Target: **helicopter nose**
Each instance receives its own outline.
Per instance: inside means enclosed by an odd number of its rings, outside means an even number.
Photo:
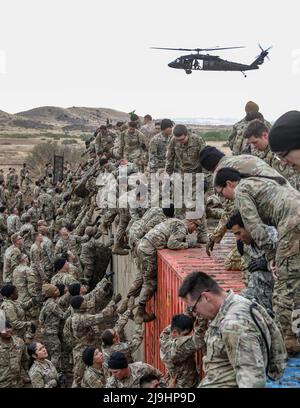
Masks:
[[[174,62],[171,62],[167,65],[171,68],[177,68],[177,64],[173,61]]]

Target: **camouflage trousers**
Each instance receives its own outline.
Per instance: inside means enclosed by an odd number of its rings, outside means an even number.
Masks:
[[[256,271],[248,274],[248,279],[247,288],[241,291],[240,295],[250,300],[254,300],[261,305],[267,309],[272,310],[272,301],[274,284],[274,280],[271,272],[267,271]]]
[[[275,319],[282,331],[285,340],[296,337],[295,328],[293,332],[293,322],[300,313],[300,253],[286,258],[276,258],[277,275],[278,277],[275,282],[273,300],[273,308],[275,315]],[[294,311],[295,316],[291,316]]]
[[[124,208],[120,208],[118,212],[119,212],[119,223],[117,228],[115,241],[116,245],[122,245],[124,241],[124,238],[126,233],[126,229],[130,220],[130,215],[128,209]]]
[[[235,244],[229,253],[226,257],[224,263],[225,270],[241,270],[241,257],[239,253],[236,245]],[[246,283],[243,278],[244,283],[246,284]]]
[[[139,303],[146,304],[152,297],[156,290],[157,286],[157,252],[155,248],[145,240],[142,239],[137,249],[137,258],[138,272],[136,277],[130,288],[130,289],[127,295],[128,297],[132,296],[137,297],[139,296]]]
[[[60,371],[61,367],[61,343],[57,334],[44,334],[44,343],[48,352],[51,361],[54,365],[56,367],[57,371]]]

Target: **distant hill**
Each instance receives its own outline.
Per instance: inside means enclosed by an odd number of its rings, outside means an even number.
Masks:
[[[10,114],[0,110],[0,131],[35,133],[42,131],[49,131],[52,133],[67,133],[74,132],[89,133],[93,131],[102,124],[105,124],[108,118],[114,123],[118,121],[128,121],[128,113],[122,112],[116,110],[104,108],[95,108],[77,107],[63,108],[51,106],[45,106],[14,114]]]

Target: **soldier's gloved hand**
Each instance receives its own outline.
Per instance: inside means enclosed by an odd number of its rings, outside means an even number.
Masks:
[[[212,236],[209,236],[208,241],[206,245],[206,252],[209,257],[211,256],[211,253],[213,250],[215,242]]]
[[[249,272],[254,272],[259,270],[262,271],[268,271],[268,265],[266,260],[265,257],[261,257],[259,258],[252,258],[250,264],[249,262],[248,268]]]
[[[60,387],[63,387],[61,386],[65,387],[67,383],[67,377],[63,374],[61,373],[60,375],[59,373],[58,380]]]
[[[36,332],[36,328],[35,324],[31,322],[30,329],[33,334]]]
[[[241,256],[244,254],[244,245],[242,241],[241,240],[237,240],[236,244],[237,246],[238,251]]]
[[[121,301],[122,297],[120,293],[118,294],[113,296],[113,299],[112,299],[115,304],[119,303]]]
[[[33,297],[32,300],[32,304],[35,306],[39,304],[40,303],[40,299],[39,301],[38,297]]]
[[[113,275],[114,275],[114,272],[110,271],[107,271],[105,274],[105,278],[108,279]]]

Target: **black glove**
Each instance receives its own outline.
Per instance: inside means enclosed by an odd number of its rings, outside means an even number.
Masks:
[[[111,271],[107,271],[105,274],[105,278],[107,278],[107,279],[113,275],[115,273]]]
[[[31,323],[30,328],[31,332],[34,334],[36,331],[36,327],[34,323]]]
[[[120,302],[122,298],[121,294],[118,294],[113,296],[113,300],[115,303],[116,304]]]
[[[38,298],[37,297],[33,297],[32,300],[32,304],[35,306],[39,304],[40,302]]]
[[[244,246],[242,241],[241,240],[237,240],[236,244],[237,246],[238,251],[241,256],[244,254]]]
[[[59,374],[58,378],[59,386],[61,387],[65,387],[67,383],[67,377],[63,374]]]
[[[259,258],[251,258],[251,262],[249,263],[248,268],[249,272],[254,272],[259,270],[262,271],[268,271],[268,265],[266,260],[265,257],[261,257]]]

